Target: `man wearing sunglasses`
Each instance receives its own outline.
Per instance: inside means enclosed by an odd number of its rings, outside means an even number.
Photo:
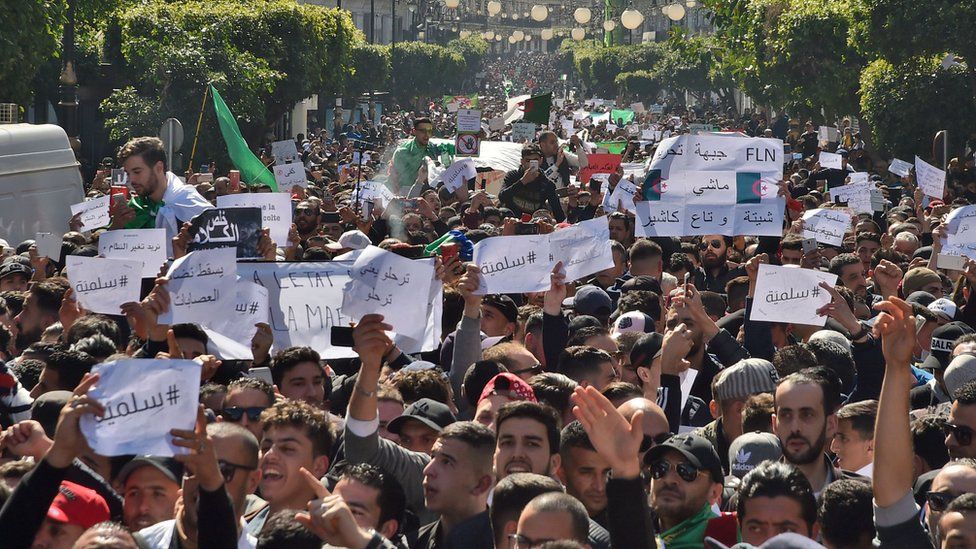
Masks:
[[[434,132],[433,122],[428,117],[419,117],[414,120],[413,125],[414,138],[405,142],[397,148],[390,163],[390,181],[393,185],[393,191],[398,193],[402,189],[409,189],[416,181],[418,172],[425,161],[426,156],[436,160],[438,156],[436,147],[430,144],[430,140]]]
[[[976,458],[976,445],[973,440],[973,436],[976,431],[976,382],[969,382],[956,390],[948,419],[944,427],[946,435],[946,444],[951,458]]]
[[[735,278],[746,274],[744,269],[728,261],[728,248],[731,243],[731,239],[721,235],[704,235],[698,246],[701,263],[701,268],[695,276],[695,286],[700,290],[706,290],[719,293],[723,293],[727,283]]]
[[[660,537],[667,548],[683,548],[702,547],[706,531],[709,527],[709,522],[717,517],[711,506],[721,498],[724,478],[720,460],[715,450],[707,440],[695,434],[687,433],[676,435],[654,447],[646,455],[644,460],[650,463],[651,482],[651,506],[658,517]]]
[[[272,386],[263,380],[251,377],[241,377],[229,383],[223,407],[218,416],[217,421],[235,423],[247,429],[257,438],[261,437],[263,432],[263,424],[260,420],[261,413],[274,403],[274,390]]]

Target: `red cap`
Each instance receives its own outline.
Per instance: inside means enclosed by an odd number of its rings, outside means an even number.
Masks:
[[[498,374],[491,379],[484,388],[478,400],[479,403],[487,397],[494,395],[500,395],[509,397],[514,401],[521,401],[525,400],[533,402],[538,402],[530,385],[513,373],[504,372]]]
[[[78,525],[86,529],[102,522],[110,520],[110,511],[105,499],[94,490],[69,481],[63,481],[59,487],[59,492],[52,502],[47,513],[48,518],[57,522]]]

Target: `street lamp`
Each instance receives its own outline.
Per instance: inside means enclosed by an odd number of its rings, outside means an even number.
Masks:
[[[75,35],[74,31],[75,15],[75,0],[68,0],[66,17],[62,41],[62,56],[64,60],[62,71],[59,78],[59,121],[61,126],[67,134],[71,146],[76,152],[80,152],[80,142],[77,115],[78,106],[77,93],[77,77],[75,71],[75,49],[74,45]]]

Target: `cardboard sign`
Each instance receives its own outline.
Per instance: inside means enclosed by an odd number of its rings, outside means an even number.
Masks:
[[[615,173],[621,164],[622,156],[618,154],[592,154],[587,156],[587,166],[581,169],[578,177],[580,182],[584,184],[588,182],[593,174],[602,173],[610,174]]]
[[[248,208],[216,208],[205,211],[193,218],[191,222],[190,233],[193,239],[187,247],[187,251],[208,250],[226,248],[233,248],[237,250],[237,257],[244,259],[260,258],[258,247],[262,226],[262,213],[260,208],[252,207]]]
[[[307,181],[304,166],[299,162],[274,165],[274,177],[280,191],[290,193],[294,186],[307,187]]]

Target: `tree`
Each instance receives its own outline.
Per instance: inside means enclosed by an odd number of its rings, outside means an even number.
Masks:
[[[447,49],[458,53],[465,59],[466,69],[463,79],[467,83],[480,69],[483,61],[489,50],[487,42],[478,34],[474,34],[464,38],[458,38],[450,41],[447,45]]]
[[[968,70],[959,66],[942,68],[940,56],[910,58],[899,65],[882,59],[872,62],[862,73],[860,82],[861,112],[874,131],[875,143],[879,148],[909,161],[915,153],[926,158],[934,134],[941,129],[948,129],[955,142],[955,148],[959,150],[976,127],[976,110],[969,82]]]
[[[347,78],[344,87],[344,91],[347,96],[357,96],[372,90],[382,90],[388,85],[391,68],[390,52],[388,47],[382,45],[368,44],[359,44],[351,49],[352,64],[355,68]]]
[[[457,89],[461,81],[450,76],[463,74],[466,68],[464,57],[460,53],[441,46],[419,42],[397,43],[396,50],[391,52],[392,75],[396,80],[397,86],[395,92],[402,100],[429,98],[438,96],[453,89]]]
[[[57,55],[62,23],[62,11],[58,3],[45,0],[0,0],[0,13],[4,13],[0,20],[0,102],[11,102],[25,105],[30,101],[32,94],[32,81],[43,63]]]
[[[616,76],[615,83],[621,93],[629,97],[635,101],[654,102],[661,91],[661,84],[653,72],[645,70],[634,71],[621,73]]]
[[[664,47],[660,58],[654,68],[653,73],[661,85],[674,93],[687,92],[701,100],[705,100],[709,93],[715,92],[726,103],[731,101],[733,83],[731,76],[720,63],[716,52],[719,48],[718,42],[713,38],[697,36],[689,36],[679,31],[673,31]]]

